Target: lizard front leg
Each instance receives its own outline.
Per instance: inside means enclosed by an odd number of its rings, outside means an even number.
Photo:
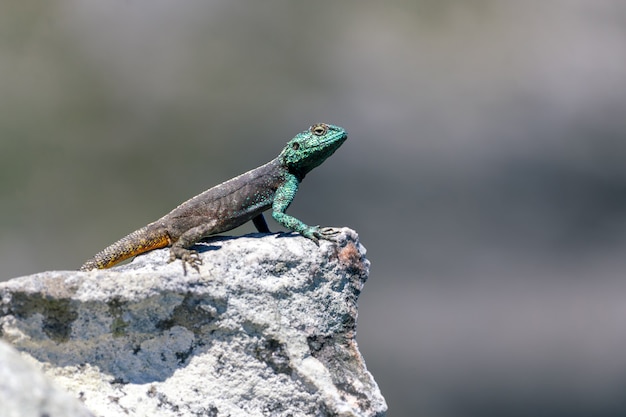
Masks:
[[[283,185],[277,189],[272,207],[272,216],[275,220],[286,228],[293,231],[297,232],[310,239],[315,243],[319,245],[319,239],[334,241],[339,231],[330,227],[310,226],[304,223],[298,219],[285,213],[287,209],[293,200],[298,190],[299,182],[295,176],[291,175]]]

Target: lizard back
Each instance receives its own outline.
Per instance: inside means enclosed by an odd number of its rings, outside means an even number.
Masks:
[[[211,221],[217,222],[213,233],[221,233],[242,225],[272,206],[276,190],[284,181],[286,170],[277,158],[267,163],[207,190],[184,202],[157,221],[149,225],[156,228],[167,227],[171,240],[176,241],[181,234],[192,228]]]

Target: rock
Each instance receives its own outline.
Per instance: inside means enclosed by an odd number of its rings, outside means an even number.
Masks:
[[[52,384],[36,366],[25,359],[14,349],[0,340],[0,416],[5,417],[88,417],[92,415],[80,402],[61,389]]]
[[[96,416],[385,416],[387,406],[359,351],[355,340],[358,296],[369,274],[369,262],[355,232],[343,228],[337,243],[322,241],[319,247],[309,240],[294,234],[251,235],[236,238],[220,237],[198,245],[203,261],[199,274],[192,269],[184,276],[180,262],[167,263],[168,249],[154,251],[136,258],[132,263],[108,270],[47,272],[0,283],[0,336],[28,357],[40,363],[46,375],[82,400]]]

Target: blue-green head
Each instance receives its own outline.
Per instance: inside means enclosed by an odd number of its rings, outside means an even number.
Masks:
[[[279,156],[282,163],[287,166],[290,172],[302,179],[310,171],[322,163],[340,147],[347,138],[347,132],[342,128],[337,126],[321,123],[312,126],[306,131],[300,133],[290,140]]]

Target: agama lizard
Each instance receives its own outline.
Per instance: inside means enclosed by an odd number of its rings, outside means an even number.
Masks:
[[[259,167],[220,184],[188,200],[158,220],[124,237],[103,250],[82,265],[82,271],[108,268],[124,260],[154,249],[170,246],[170,262],[180,258],[186,273],[186,263],[198,271],[202,262],[196,250],[189,249],[205,237],[230,230],[251,220],[260,233],[270,233],[262,213],[272,207],[272,216],[279,224],[292,231],[297,232],[317,243],[319,239],[332,240],[338,232],[332,228],[306,225],[301,221],[285,213],[297,193],[299,185],[307,173],[322,163],[340,147],[347,138],[347,132],[341,127],[319,123],[295,136],[275,159]]]

